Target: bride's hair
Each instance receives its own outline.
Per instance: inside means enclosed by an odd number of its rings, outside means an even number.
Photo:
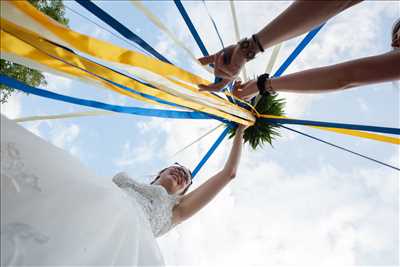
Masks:
[[[399,31],[400,27],[400,19],[398,19],[394,22],[392,30],[392,41],[393,41],[395,34]]]
[[[154,184],[160,177],[160,176],[163,172],[169,168],[169,167],[162,169],[158,174],[153,180],[150,184]],[[180,192],[180,195],[184,195],[187,191],[191,185],[193,183],[191,183],[188,185],[187,186],[181,194]]]

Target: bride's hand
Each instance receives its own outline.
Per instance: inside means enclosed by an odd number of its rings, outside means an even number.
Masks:
[[[239,133],[242,133],[250,126],[246,125],[240,125],[242,124],[238,125],[237,130]]]

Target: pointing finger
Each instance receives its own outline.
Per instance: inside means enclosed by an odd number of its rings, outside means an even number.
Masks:
[[[206,56],[198,59],[202,65],[213,64],[215,60],[215,53],[214,55]]]
[[[220,82],[207,85],[199,85],[199,91],[209,91],[213,92],[218,91],[226,86],[229,82],[229,80],[225,79]]]

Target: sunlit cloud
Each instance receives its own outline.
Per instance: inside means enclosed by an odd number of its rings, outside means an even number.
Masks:
[[[2,114],[10,119],[14,119],[19,117],[20,116],[22,112],[21,97],[21,93],[17,92],[13,92],[8,98],[6,103],[2,104],[1,105],[0,109]]]

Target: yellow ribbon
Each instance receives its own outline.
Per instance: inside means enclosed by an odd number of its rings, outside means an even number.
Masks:
[[[80,57],[47,42],[31,34],[21,32],[15,24],[13,30],[8,29],[11,23],[7,22],[7,32],[14,31],[12,36],[2,30],[1,50],[28,58],[37,62],[78,77],[85,77],[91,80],[97,80],[108,88],[145,102],[154,102],[116,87],[91,76],[83,71],[56,60],[52,57],[61,58],[80,67],[136,90],[174,103],[211,114],[246,125],[253,125],[254,117],[248,121],[204,105],[177,97],[159,90],[142,85],[124,76],[92,63]],[[177,79],[190,84],[182,87],[200,95],[204,94],[216,101],[220,101],[223,108],[227,107],[235,109],[246,118],[250,118],[249,112],[217,97],[206,93],[199,93],[196,88],[197,84],[209,84],[210,82],[198,76],[172,65],[157,60],[151,57],[119,47],[107,42],[78,33],[66,28],[39,12],[26,1],[10,1],[11,4],[59,38],[74,48],[105,61],[113,62],[148,70],[168,79],[178,85]],[[353,130],[311,126],[323,130],[370,139],[395,144],[400,144],[400,139],[392,137],[376,134]],[[24,41],[18,40],[15,36],[24,39]],[[2,18],[2,29],[5,22]],[[266,117],[270,115],[262,115],[259,117]],[[46,51],[47,55],[42,52]]]
[[[237,101],[244,104],[249,107],[250,107],[250,108],[253,112],[254,115],[258,118],[262,115],[257,111],[255,107],[249,103],[237,97],[231,93],[225,91],[224,94],[231,97]]]
[[[139,92],[145,93],[170,102],[196,110],[204,112],[242,124],[249,125],[253,123],[215,109],[196,103],[192,101],[186,100],[147,86],[141,84],[127,77],[95,63],[89,61],[79,56],[40,38],[39,36],[3,19],[1,21],[2,32],[1,49],[5,51],[19,55],[64,72],[77,76],[84,76],[92,78],[91,75],[77,68],[78,67],[89,71],[95,74],[110,80],[134,89]],[[120,92],[126,92],[125,90],[119,89],[115,90],[117,86],[106,86],[111,89]],[[70,66],[60,61],[59,58],[75,66]],[[5,30],[13,34],[12,35],[4,31]]]
[[[147,70],[159,75],[161,77],[173,77],[190,84],[195,89],[191,92],[199,97],[207,98],[214,103],[219,103],[218,108],[233,115],[241,117],[247,120],[254,121],[252,114],[246,110],[206,92],[198,92],[197,84],[209,84],[210,82],[198,76],[172,65],[163,62],[143,54],[116,46],[110,43],[75,32],[59,24],[38,11],[26,1],[13,1],[9,3],[48,31],[49,31],[71,47],[77,49],[94,57],[113,63],[121,64]],[[11,20],[14,18],[7,18]],[[159,88],[164,90],[165,88]]]
[[[111,84],[107,83],[100,79],[89,75],[85,72],[81,70],[72,67],[64,63],[55,61],[54,59],[39,51],[33,47],[29,45],[9,34],[1,30],[1,52],[4,54],[10,54],[14,57],[15,56],[19,57],[23,59],[28,59],[28,62],[24,61],[25,65],[34,69],[38,69],[38,66],[44,66],[51,69],[57,71],[52,73],[62,72],[76,77],[85,82],[95,82],[99,85],[117,92],[124,95],[140,101],[150,103],[148,104],[170,107],[152,100],[150,100],[141,96],[122,89]],[[36,64],[29,64],[33,62]]]
[[[390,143],[399,145],[400,143],[400,138],[393,137],[384,135],[366,132],[362,131],[348,129],[334,128],[330,127],[310,126],[306,126],[321,130],[338,133],[362,138],[369,139],[382,142]],[[264,114],[259,117],[264,118],[274,118],[293,119],[285,116],[281,116],[267,115]]]
[[[383,135],[366,132],[354,130],[347,129],[333,128],[326,127],[310,126],[311,127],[322,130],[327,131],[353,136],[367,139],[371,139],[377,141],[395,144],[400,145],[400,138],[397,138]]]

